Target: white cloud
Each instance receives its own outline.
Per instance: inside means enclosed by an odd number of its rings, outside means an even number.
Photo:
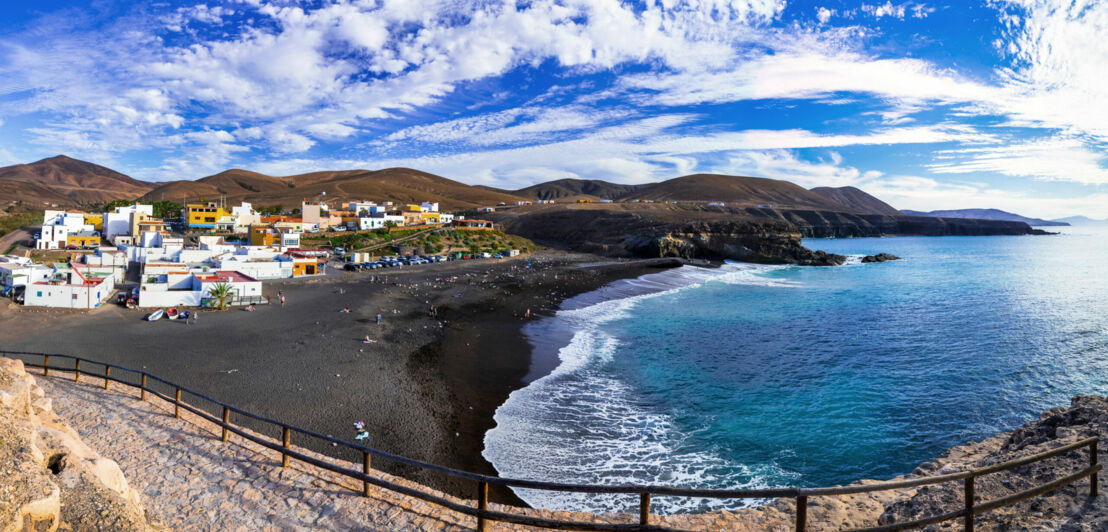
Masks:
[[[937,153],[937,162],[927,166],[931,171],[938,174],[989,173],[1051,181],[1069,181],[1093,185],[1108,184],[1108,170],[1104,166],[1106,159],[1103,150],[1092,150],[1080,139],[1065,137],[1055,137],[1045,139],[942,151]]]
[[[817,11],[817,20],[822,24],[827,24],[835,13],[835,11],[824,7],[819,7]]]

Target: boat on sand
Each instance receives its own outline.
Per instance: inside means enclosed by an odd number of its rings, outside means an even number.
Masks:
[[[158,309],[153,312],[147,316],[146,320],[151,322],[156,321],[163,317],[165,313],[162,309]]]
[[[170,308],[166,310],[165,315],[168,319],[173,320],[177,319],[179,316],[179,311],[175,308]]]

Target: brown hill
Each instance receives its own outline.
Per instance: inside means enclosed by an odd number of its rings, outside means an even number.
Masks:
[[[760,178],[711,174],[694,174],[652,184],[642,185],[633,192],[620,199],[642,199],[658,201],[680,201],[723,202],[748,206],[763,204],[771,205],[776,208],[803,208],[842,211],[845,207],[788,181]]]
[[[897,209],[875,197],[855,187],[847,186],[845,187],[817,187],[809,190],[814,193],[844,206],[856,212],[866,214],[880,214],[896,216],[901,214]]]
[[[134,199],[150,191],[156,186],[152,183],[137,180],[105,167],[60,155],[27,164],[21,164],[0,168],[0,182],[4,182],[3,198],[21,199],[26,202],[56,204],[60,206],[72,206],[109,201],[115,199]],[[57,195],[48,194],[47,190]]]
[[[586,199],[605,199],[616,200],[628,196],[643,187],[645,185],[628,185],[612,183],[600,180],[562,179],[530,186],[510,193],[530,199],[549,200]]]
[[[329,201],[365,200],[404,202],[434,201],[440,203],[443,209],[452,210],[514,202],[521,197],[483,187],[474,187],[425,172],[404,168],[391,168],[377,171],[360,170],[315,172],[283,177],[278,177],[240,170],[231,170],[194,181],[177,181],[166,184],[146,194],[142,199],[149,201],[164,199],[178,201],[214,200],[222,196],[231,201],[247,201],[260,205],[281,205],[292,207],[304,199],[323,199]]]

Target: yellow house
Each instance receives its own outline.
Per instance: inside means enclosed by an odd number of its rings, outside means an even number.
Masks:
[[[298,259],[293,261],[293,276],[316,275],[322,273],[319,267],[318,261],[314,259],[308,260],[302,260]]]
[[[404,206],[404,211],[409,212],[421,212],[422,210],[421,206],[417,204],[408,204]]]
[[[250,245],[255,246],[276,246],[280,244],[280,236],[278,231],[274,230],[271,226],[265,225],[251,225],[250,230]]]
[[[188,204],[185,208],[185,215],[184,220],[188,229],[192,230],[203,229],[214,230],[218,228],[218,224],[226,218],[230,217],[231,213],[225,210],[213,201],[206,204]]]
[[[67,235],[66,246],[86,247],[98,247],[100,243],[100,237],[97,233],[86,231],[79,232]]]
[[[422,222],[426,224],[436,224],[440,223],[440,213],[436,212],[422,212],[421,214]]]
[[[103,214],[85,214],[85,223],[93,226],[96,231],[103,231]]]

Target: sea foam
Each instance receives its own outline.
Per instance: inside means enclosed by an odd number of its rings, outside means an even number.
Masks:
[[[496,427],[486,433],[484,455],[504,477],[587,484],[647,484],[738,489],[767,487],[766,480],[790,477],[774,464],[747,465],[731,463],[709,449],[684,443],[697,435],[680,432],[669,415],[661,413],[618,376],[603,370],[616,354],[621,341],[605,330],[604,324],[631,316],[635,306],[642,301],[709,282],[787,287],[795,284],[763,277],[765,273],[783,267],[728,264],[719,269],[686,267],[616,282],[600,290],[567,300],[553,318],[573,336],[558,352],[559,365],[549,374],[512,393],[495,414]],[[602,512],[629,512],[637,508],[638,496],[602,495],[519,489],[517,495],[532,506],[550,509]],[[704,511],[752,504],[758,501],[656,497],[652,510],[657,513]]]

